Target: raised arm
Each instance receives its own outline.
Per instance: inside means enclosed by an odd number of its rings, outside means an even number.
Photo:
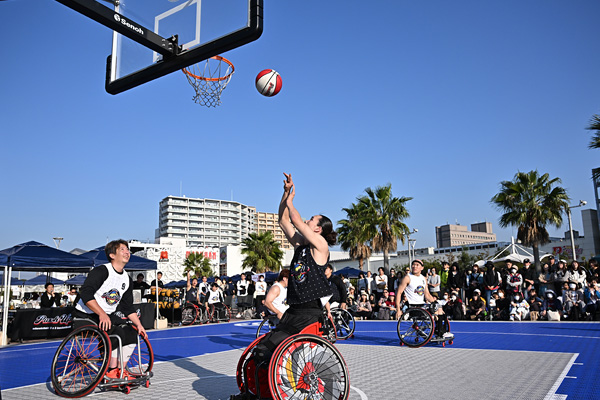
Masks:
[[[284,190],[280,204],[279,209],[279,225],[284,233],[289,242],[296,248],[300,243],[301,239],[294,226],[290,220],[290,215],[289,211],[287,207],[287,200],[293,186],[291,174],[283,173],[286,178],[284,181]]]
[[[299,233],[300,239],[298,242],[299,245],[309,243],[315,249],[317,254],[313,254],[313,256],[318,263],[322,264],[326,262],[329,254],[329,246],[325,238],[321,235],[319,231],[314,229],[310,223],[305,223],[299,213],[295,208],[293,202],[296,192],[296,187],[294,184],[287,197],[286,202],[287,208],[292,224]],[[312,217],[311,220],[316,217]]]

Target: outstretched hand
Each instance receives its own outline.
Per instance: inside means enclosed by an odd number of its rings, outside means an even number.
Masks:
[[[286,178],[284,181],[284,192],[289,193],[291,192],[293,185],[293,183],[291,173],[289,174],[283,173]]]

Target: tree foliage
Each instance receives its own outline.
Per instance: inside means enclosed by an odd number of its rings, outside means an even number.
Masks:
[[[372,250],[368,243],[369,238],[365,231],[364,226],[361,222],[361,203],[357,204],[353,204],[348,208],[341,209],[347,214],[346,219],[338,220],[337,239],[343,251],[348,251],[351,258],[359,261],[359,269],[363,271],[364,265],[364,260],[371,256]]]
[[[272,233],[267,231],[262,233],[250,233],[248,237],[243,240],[241,253],[246,256],[242,264],[244,268],[251,268],[252,272],[261,273],[267,271],[277,271],[281,268],[281,263],[284,254],[280,247],[278,242],[274,240]]]
[[[214,273],[209,259],[205,257],[202,253],[196,252],[190,252],[183,263],[184,267],[184,271],[183,276],[187,278],[187,272],[191,270],[195,276],[203,276],[212,277]]]
[[[590,124],[586,129],[593,131],[593,136],[589,144],[589,148],[592,149],[599,149],[600,147],[600,115],[593,115],[592,120],[591,118]]]
[[[409,231],[408,227],[402,221],[409,217],[409,213],[406,207],[406,202],[413,199],[410,197],[394,197],[392,193],[391,183],[386,186],[378,187],[374,190],[370,188],[365,189],[365,195],[359,197],[357,207],[359,211],[358,221],[371,250],[384,253],[384,268],[386,272],[389,271],[389,251],[397,251],[397,244],[399,239],[404,245],[406,235]]]
[[[539,251],[539,246],[549,242],[549,234],[545,226],[552,225],[558,227],[562,225],[562,214],[567,211],[570,200],[565,189],[559,186],[562,181],[558,178],[550,179],[549,174],[539,174],[536,169],[529,172],[518,172],[512,181],[504,181],[500,183],[500,191],[490,200],[502,213],[499,222],[500,227],[517,226],[517,238],[526,246],[533,247],[536,269],[540,270]]]

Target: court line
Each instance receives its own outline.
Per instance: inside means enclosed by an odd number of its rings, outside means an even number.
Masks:
[[[551,388],[548,393],[543,400],[552,400],[565,399],[568,397],[565,395],[556,394],[557,389],[558,390],[570,369],[579,355],[579,353],[574,353],[569,361]]]
[[[539,336],[548,337],[556,337],[573,338],[590,339],[594,339],[598,340],[600,337],[584,336],[568,335],[546,334],[527,333],[511,332],[505,332],[467,331],[458,331],[452,330],[452,333],[457,334],[478,334],[501,335],[526,336],[530,336],[541,337]],[[355,335],[362,333],[397,333],[397,330],[391,331],[365,331],[361,330],[359,331],[355,331]]]

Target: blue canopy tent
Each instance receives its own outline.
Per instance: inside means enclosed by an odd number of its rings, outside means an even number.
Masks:
[[[44,285],[47,283],[51,283],[56,286],[57,285],[61,285],[65,283],[64,281],[59,279],[55,278],[45,275],[39,275],[26,281],[22,284],[26,286],[31,286]]]
[[[17,278],[13,277],[11,277],[10,284],[12,286],[19,286],[23,285],[24,280],[21,280]],[[0,274],[0,282],[4,282],[4,275],[2,274]]]
[[[187,281],[185,280],[182,280],[178,281],[173,281],[166,284],[165,285],[164,287],[167,288],[179,288],[186,287]]]
[[[81,275],[77,275],[65,281],[65,284],[70,285],[76,285],[78,286],[83,285],[84,282],[87,277],[87,275],[83,274],[79,274]]]
[[[139,256],[131,255],[130,259],[125,268],[128,271],[140,271],[157,270],[157,262],[152,260],[147,259]],[[105,264],[109,262],[105,254],[104,245],[88,252],[81,254],[81,256],[92,260],[95,267]]]
[[[358,278],[359,275],[362,271],[358,269],[350,267],[346,267],[332,273],[335,275],[343,275],[348,277],[349,278]]]
[[[5,265],[4,278],[3,282],[6,289],[4,292],[4,301],[3,305],[4,309],[2,324],[3,328],[7,326],[8,309],[10,300],[9,296],[11,283],[9,279],[13,270],[20,271],[65,272],[85,272],[90,270],[93,266],[93,262],[86,258],[57,249],[35,241],[29,241],[0,251],[0,265]],[[7,345],[6,329],[3,329],[0,339],[0,345]]]

